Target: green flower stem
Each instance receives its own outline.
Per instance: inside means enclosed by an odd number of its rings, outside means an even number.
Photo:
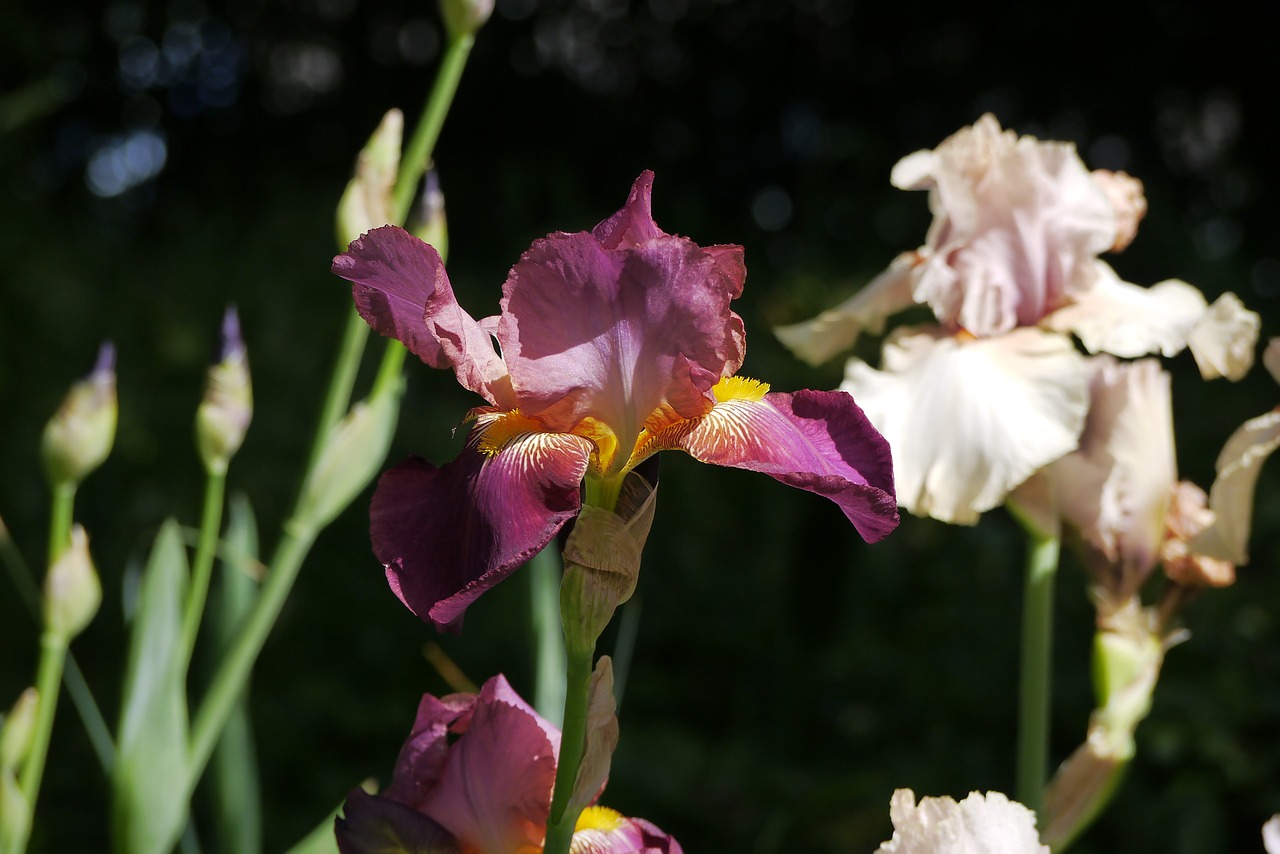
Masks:
[[[559,593],[562,571],[554,546],[549,545],[531,560],[527,571],[531,582],[531,604],[535,654],[535,709],[546,719],[557,727],[561,726],[566,690],[566,654],[559,616]]]
[[[41,653],[36,684],[38,699],[35,726],[29,753],[23,766],[19,783],[29,814],[33,819],[48,751],[68,644],[68,639],[59,634],[46,630],[41,636]],[[26,839],[20,839],[16,848],[17,852],[25,851]],[[25,824],[29,828],[33,822],[29,821]]]
[[[307,465],[307,472],[313,471],[318,463],[327,441],[334,428],[348,410],[352,393],[370,329],[365,321],[353,307],[348,312],[346,326],[339,349],[339,354],[324,402]]]
[[[402,157],[394,193],[394,222],[404,223],[410,211],[419,181],[427,168],[435,145],[456,92],[474,42],[474,35],[466,34],[453,37],[447,47],[422,116]]]
[[[70,542],[70,533],[73,516],[74,501],[77,488],[75,482],[65,481],[55,485],[53,490],[47,560],[50,567]]]
[[[1051,677],[1053,598],[1054,583],[1059,556],[1059,539],[1029,530],[1030,543],[1028,547],[1026,585],[1024,593],[1016,786],[1017,799],[1031,810],[1040,812],[1048,766],[1048,735]]]
[[[192,573],[192,582],[183,619],[182,638],[185,652],[184,659],[189,665],[201,622],[207,596],[223,513],[226,476],[223,472],[209,472],[206,482],[201,528]]]
[[[564,723],[549,819],[543,854],[568,854],[578,815],[568,810],[578,772],[585,750],[589,690],[594,654],[594,645],[589,649],[568,651]]]

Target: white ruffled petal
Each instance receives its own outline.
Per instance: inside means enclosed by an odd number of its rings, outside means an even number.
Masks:
[[[890,816],[894,826],[893,838],[879,847],[875,854],[1010,854],[1048,854],[1050,849],[1038,840],[1035,812],[997,792],[982,793],[974,792],[958,803],[950,797],[925,797],[916,805],[914,793],[908,789],[895,790],[891,799]]]
[[[903,253],[884,271],[846,301],[808,321],[774,328],[775,336],[799,358],[816,366],[851,348],[863,331],[881,334],[887,317],[914,304],[911,292],[911,269],[920,262],[916,253]]]
[[[1255,348],[1260,329],[1260,318],[1257,313],[1246,309],[1235,294],[1228,292],[1219,297],[1199,319],[1189,335],[1188,346],[1194,356],[1203,378],[1207,380],[1223,377],[1235,382],[1244,377],[1253,365]]]
[[[1006,335],[983,339],[950,335],[935,326],[898,329],[886,341],[881,371],[859,360],[850,360],[842,388],[853,393],[864,411],[893,447],[898,502],[911,512],[962,525],[976,523],[980,514],[1002,503],[1010,491],[1040,468],[1075,449],[1088,405],[1087,366],[1068,338],[1032,328],[1017,329]]]
[[[1251,525],[1254,490],[1261,465],[1280,445],[1280,408],[1248,421],[1234,432],[1225,445],[1216,462],[1217,475],[1210,491],[1209,506],[1215,517],[1213,524],[1191,541],[1190,550],[1194,553],[1229,561],[1237,565],[1248,563],[1247,546]]]

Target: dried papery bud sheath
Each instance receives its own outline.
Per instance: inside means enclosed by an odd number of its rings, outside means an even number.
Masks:
[[[44,584],[44,616],[46,630],[68,641],[83,631],[97,612],[102,596],[101,585],[91,560],[85,530],[77,524],[72,528],[69,546],[50,567]]]
[[[389,223],[392,219],[394,187],[400,163],[403,128],[403,114],[397,108],[388,111],[358,156],[354,174],[347,186],[337,208],[336,225],[339,244],[344,248],[366,231]]]
[[[224,316],[219,361],[209,368],[203,398],[197,410],[196,423],[197,444],[204,466],[209,473],[224,473],[230,460],[240,447],[252,418],[253,408],[252,387],[246,351],[241,335],[238,317],[233,307],[229,307]]]
[[[433,168],[426,173],[419,203],[413,215],[410,231],[418,238],[436,249],[442,260],[448,256],[448,233],[445,209],[445,201],[437,173]]]
[[[107,458],[114,442],[118,410],[116,391],[115,354],[113,344],[103,343],[93,371],[85,378],[74,384],[57,412],[44,428],[41,451],[47,476],[52,486],[77,485]]]
[[[450,38],[473,35],[486,23],[494,10],[495,0],[441,0],[440,6]]]
[[[38,694],[34,687],[28,687],[20,696],[3,720],[3,724],[0,728],[0,771],[10,771],[15,772],[22,766],[30,749],[36,718]]]

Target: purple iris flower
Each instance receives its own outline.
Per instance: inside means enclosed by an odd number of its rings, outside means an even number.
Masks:
[[[459,306],[436,250],[397,227],[382,227],[366,233],[334,260],[333,271],[352,282],[357,309],[376,331],[399,340],[431,367],[452,368],[461,384],[488,401],[468,414],[474,425],[459,458],[439,468],[415,456],[382,475],[370,508],[373,546],[394,591],[413,612],[441,627],[458,627],[468,604],[545,546],[578,513],[583,501],[612,509],[626,474],[659,450],[683,450],[702,462],[753,470],[835,501],[866,541],[880,540],[898,524],[889,446],[846,392],[773,393],[765,383],[736,375],[745,354],[744,322],[729,306],[740,295],[746,272],[740,245],[704,246],[660,230],[651,217],[652,172],[639,176],[624,208],[588,232],[555,233],[534,242],[511,270],[504,285],[499,315],[476,320]]]

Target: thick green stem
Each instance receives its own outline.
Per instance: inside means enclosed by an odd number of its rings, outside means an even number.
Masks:
[[[581,762],[585,751],[589,691],[594,653],[593,648],[585,650],[569,650],[567,672],[563,730],[550,814],[543,854],[568,854],[578,815],[568,809]]]
[[[50,527],[47,558],[49,567],[53,564],[70,541],[70,534],[73,516],[74,501],[77,488],[75,482],[65,481],[54,486],[51,506]]]
[[[192,571],[192,580],[183,620],[182,639],[184,646],[184,661],[189,665],[204,611],[223,513],[226,476],[224,472],[210,472],[207,478],[200,535]]]
[[[41,652],[36,685],[38,698],[35,724],[30,749],[22,770],[19,785],[30,817],[34,817],[37,800],[49,747],[68,642],[66,638],[52,631],[44,631],[41,640]],[[26,839],[20,839],[16,848],[18,854],[25,849]],[[26,827],[30,827],[33,822],[28,820]]]
[[[1039,811],[1047,778],[1048,760],[1048,732],[1051,682],[1053,594],[1059,551],[1059,539],[1029,531],[1030,541],[1027,556],[1026,586],[1024,593],[1016,787],[1017,799],[1031,810]]]
[[[433,150],[458,87],[474,41],[474,35],[453,36],[448,45],[423,114],[408,145],[403,153],[394,193],[394,222],[404,223],[411,208],[418,184],[429,164]]]

